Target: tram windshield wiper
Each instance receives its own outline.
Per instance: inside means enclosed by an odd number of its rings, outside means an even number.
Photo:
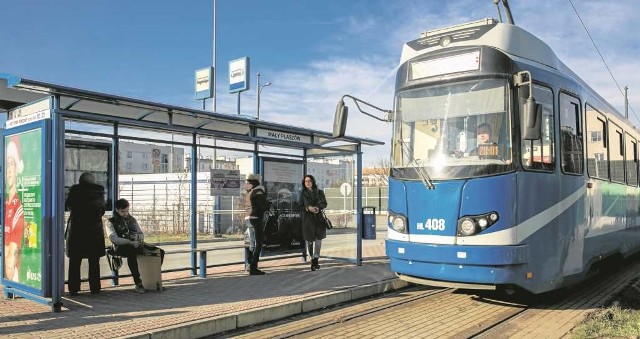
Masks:
[[[404,155],[407,159],[411,159],[410,163],[418,176],[421,180],[427,189],[436,189],[432,182],[432,180],[425,166],[423,165],[421,160],[411,157],[412,151],[410,147],[403,140],[399,140],[399,142],[403,151]]]

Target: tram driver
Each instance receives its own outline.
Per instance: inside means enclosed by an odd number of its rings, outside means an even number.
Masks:
[[[485,122],[478,125],[476,133],[477,137],[477,147],[469,152],[469,156],[477,156],[481,158],[499,158],[499,149],[498,144],[492,141],[492,130],[491,125]]]

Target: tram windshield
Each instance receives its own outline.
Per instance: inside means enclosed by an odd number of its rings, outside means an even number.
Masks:
[[[472,81],[406,90],[398,93],[396,100],[396,112],[393,136],[392,161],[391,175],[396,178],[419,179],[419,172],[426,170],[432,179],[453,179],[492,175],[513,170],[512,157],[512,129],[511,118],[507,108],[509,106],[507,81],[503,79],[480,79]]]

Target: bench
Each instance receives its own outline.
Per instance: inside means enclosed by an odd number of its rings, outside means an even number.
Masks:
[[[215,247],[197,248],[190,249],[192,248],[165,251],[165,257],[167,254],[190,253],[198,253],[199,261],[198,265],[199,275],[202,279],[206,277],[207,261],[207,252],[217,250],[242,249],[248,249],[247,243],[242,245],[231,245]],[[122,263],[123,258],[115,254],[112,247],[110,246],[105,248],[107,255],[107,260],[109,261],[116,257]],[[118,270],[112,269],[112,286],[117,286],[119,283],[119,275]],[[196,275],[195,269],[192,268],[192,274]],[[245,263],[247,259],[247,254],[245,250]],[[110,264],[110,268],[112,268],[111,263]]]
[[[202,279],[206,277],[207,261],[207,252],[217,250],[240,249],[248,248],[246,245],[229,245],[225,246],[214,247],[200,248],[190,248],[186,249],[165,251],[165,256],[166,254],[187,253],[198,253],[199,261],[199,275]],[[195,275],[195,271],[191,272]]]

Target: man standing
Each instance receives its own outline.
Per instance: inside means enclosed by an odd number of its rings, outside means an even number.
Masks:
[[[248,174],[244,188],[244,196],[243,205],[246,212],[245,220],[245,224],[250,235],[250,239],[251,244],[255,238],[255,244],[252,244],[253,250],[250,250],[249,260],[250,262],[250,275],[263,275],[266,273],[258,269],[258,264],[264,238],[263,217],[268,208],[269,204],[266,198],[265,189],[260,183],[260,177],[255,174]]]

